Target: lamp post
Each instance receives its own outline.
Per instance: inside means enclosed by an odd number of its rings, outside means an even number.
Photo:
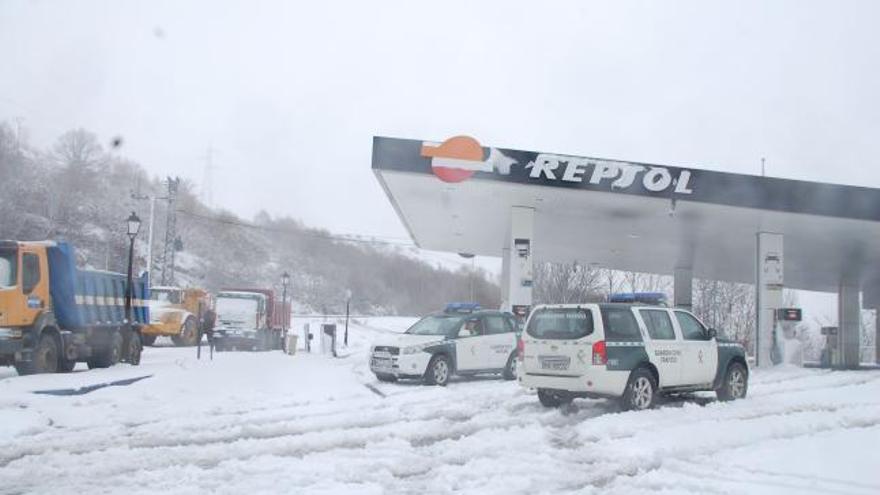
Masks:
[[[139,231],[141,222],[136,213],[132,211],[131,215],[127,218],[127,234],[130,240],[128,263],[126,291],[124,301],[124,311],[126,330],[123,336],[123,346],[125,359],[133,365],[139,364],[140,358],[140,344],[139,340],[132,340],[137,338],[132,330],[132,309],[133,287],[133,271],[134,241]]]
[[[125,319],[130,329],[131,328],[132,316],[131,312],[132,308],[133,288],[133,268],[134,242],[140,228],[141,223],[140,219],[133,210],[127,221],[128,227],[127,232],[130,242],[128,261],[127,280],[127,285],[125,297]]]
[[[348,344],[348,332],[349,322],[350,306],[350,302],[352,295],[352,291],[349,289],[347,289],[345,294],[346,296],[346,310],[345,323],[344,340],[344,344],[346,348]]]
[[[282,312],[284,315],[282,321],[282,337],[285,347],[285,351],[289,352],[289,349],[286,349],[287,333],[287,327],[289,323],[290,313],[288,310],[286,301],[287,295],[287,291],[290,280],[290,274],[286,271],[282,275],[281,279],[282,287]]]

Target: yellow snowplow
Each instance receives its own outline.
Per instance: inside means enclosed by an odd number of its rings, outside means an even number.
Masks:
[[[161,286],[151,288],[150,295],[150,323],[142,329],[142,336],[144,345],[152,345],[158,336],[169,336],[177,346],[192,346],[197,344],[201,326],[204,324],[206,312],[210,309],[210,296],[208,292],[202,289]]]

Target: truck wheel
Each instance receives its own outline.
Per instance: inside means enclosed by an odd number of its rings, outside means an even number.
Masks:
[[[156,341],[157,337],[156,335],[142,335],[141,339],[144,346],[150,346],[154,345],[155,341]]]
[[[193,346],[197,343],[198,335],[198,329],[194,318],[190,317],[185,320],[180,335],[171,337],[176,346]]]
[[[437,355],[432,358],[427,368],[424,380],[427,385],[433,385],[446,386],[452,371],[447,357],[443,355]]]
[[[644,368],[640,368],[633,371],[627,384],[622,399],[622,405],[625,410],[643,410],[652,408],[656,399],[657,389],[657,385],[653,375],[650,371]]]
[[[109,346],[95,353],[92,358],[87,361],[89,369],[100,368],[108,368],[118,363],[123,352],[123,338],[116,330],[111,337]]]
[[[143,347],[140,334],[136,332],[132,332],[131,336],[129,339],[129,345],[126,354],[128,363],[134,366],[138,366],[140,364]]]
[[[49,333],[43,332],[33,353],[32,360],[28,362],[16,363],[15,367],[19,375],[27,375],[45,373],[54,373],[58,371],[59,367],[59,351],[58,344],[54,336]]]
[[[63,373],[67,373],[72,372],[76,365],[76,360],[69,360],[62,356],[59,359],[59,366],[58,371]]]
[[[562,405],[571,403],[573,399],[571,396],[563,393],[542,389],[538,389],[538,395],[539,401],[542,406],[549,408],[555,408]]]
[[[728,401],[745,398],[747,394],[748,386],[748,374],[745,368],[742,364],[734,362],[729,365],[725,374],[724,379],[720,387],[716,391],[716,395],[720,401]]]
[[[512,353],[508,360],[507,364],[502,374],[503,378],[506,380],[515,380],[517,373],[517,358],[516,353]]]

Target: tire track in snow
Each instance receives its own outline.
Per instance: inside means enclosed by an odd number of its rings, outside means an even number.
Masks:
[[[611,473],[599,476],[593,481],[585,485],[581,484],[566,487],[565,490],[580,491],[587,487],[606,488],[614,482],[623,477],[633,478],[663,469],[668,469],[682,475],[687,475],[693,478],[701,478],[694,472],[703,472],[705,465],[704,460],[723,453],[745,447],[752,447],[763,443],[809,437],[830,432],[857,429],[871,428],[880,426],[880,417],[864,420],[845,421],[844,424],[818,425],[813,424],[804,426],[798,431],[786,432],[778,432],[762,438],[723,444],[721,446],[698,448],[691,452],[677,455],[674,450],[663,452],[654,458],[641,461],[639,466],[634,470],[632,466],[622,469],[618,469]],[[711,475],[706,477],[714,480],[724,477],[716,474],[720,471],[714,470]],[[675,468],[676,463],[688,464],[687,468]],[[739,481],[733,477],[727,481]],[[836,493],[852,493],[844,491]]]

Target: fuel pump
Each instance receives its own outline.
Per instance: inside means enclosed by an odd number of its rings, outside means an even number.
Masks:
[[[822,351],[821,360],[821,365],[826,368],[831,368],[837,360],[838,346],[838,327],[827,326],[821,328],[821,334],[825,336],[825,345]]]
[[[782,321],[779,317],[778,311],[775,311],[773,321],[772,342],[770,352],[770,358],[773,365],[777,365],[782,363],[784,354],[782,334]]]

